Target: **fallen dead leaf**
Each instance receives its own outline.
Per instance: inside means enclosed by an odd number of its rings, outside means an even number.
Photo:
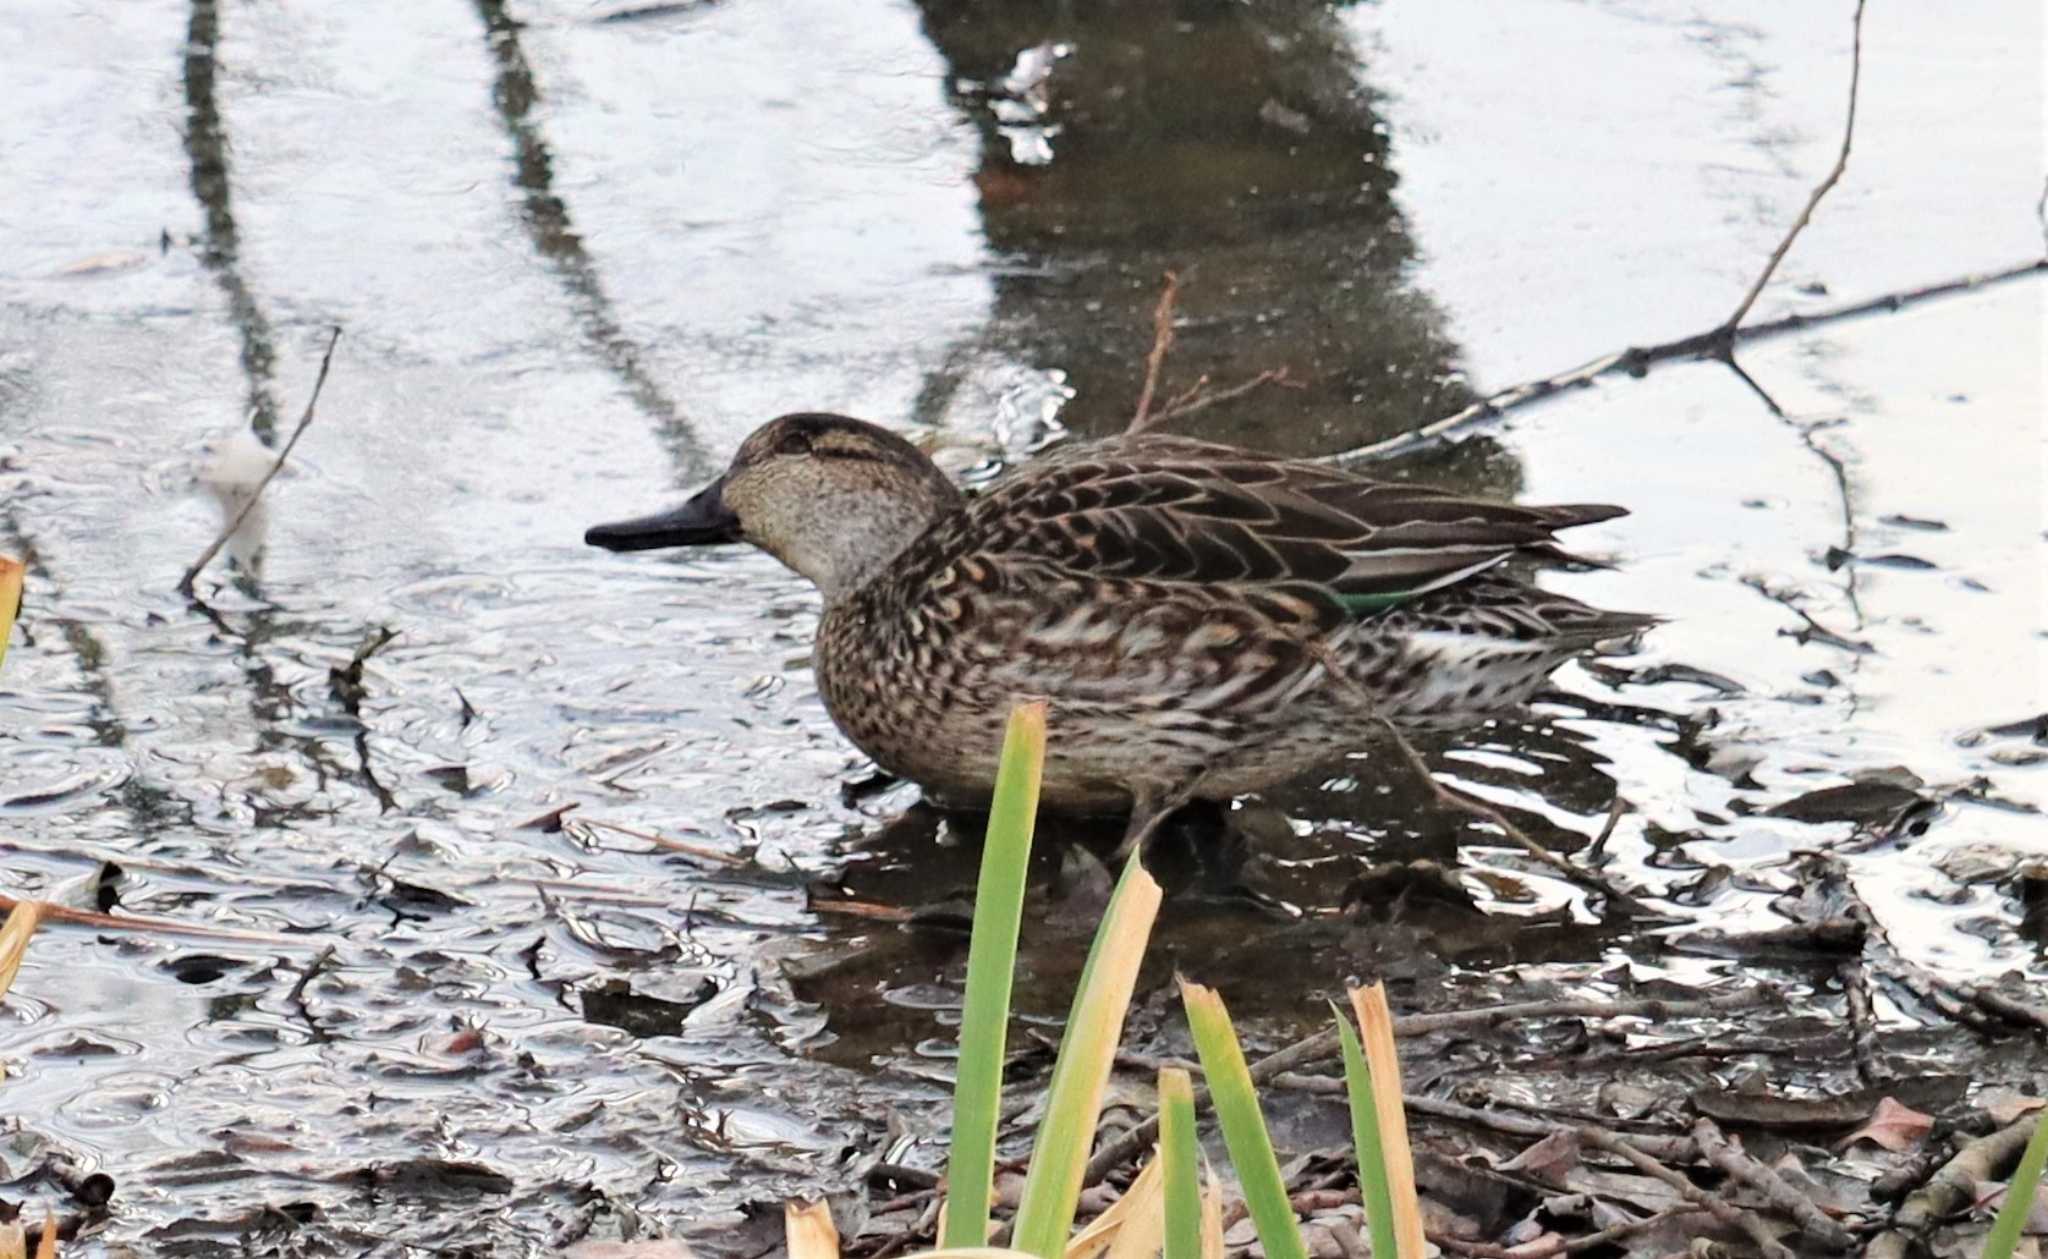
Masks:
[[[2001,1126],[2009,1125],[2024,1115],[2040,1110],[2048,1105],[2048,1098],[2029,1096],[2014,1089],[2003,1087],[1993,1087],[1982,1090],[1977,1099],[1978,1106]]]
[[[1580,1142],[1575,1130],[1561,1129],[1541,1139],[1501,1166],[1502,1171],[1521,1172],[1547,1184],[1561,1188],[1565,1187],[1567,1175],[1580,1163]]]
[[[1869,1121],[1838,1144],[1838,1148],[1847,1149],[1865,1139],[1891,1152],[1902,1152],[1918,1144],[1931,1130],[1934,1122],[1932,1116],[1914,1110],[1887,1096],[1881,1100]]]

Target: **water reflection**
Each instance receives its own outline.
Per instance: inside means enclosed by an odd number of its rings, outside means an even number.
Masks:
[[[641,348],[625,333],[596,264],[585,250],[566,203],[554,187],[554,158],[534,113],[541,96],[520,38],[521,24],[511,17],[503,0],[475,0],[495,69],[491,100],[514,147],[514,182],[523,197],[520,217],[537,253],[552,263],[591,346],[619,380],[636,406],[649,418],[676,460],[678,481],[683,484],[705,476],[709,466],[686,416],[644,363]]]
[[[219,0],[191,0],[183,61],[186,120],[184,135],[192,193],[201,206],[204,229],[199,256],[227,298],[230,319],[240,337],[240,361],[247,382],[248,412],[254,432],[267,445],[275,443],[279,408],[274,389],[275,348],[269,321],[243,274],[239,235],[234,213],[230,159],[232,146],[216,89],[220,74],[217,51],[221,37]]]
[[[1203,376],[1224,387],[1284,365],[1306,388],[1263,390],[1200,417],[1201,436],[1291,454],[1327,451],[1399,431],[1470,400],[1437,310],[1406,274],[1416,252],[1391,193],[1396,182],[1390,140],[1359,77],[1359,54],[1326,5],[1292,2],[1260,6],[1169,0],[1107,6],[931,0],[920,5],[926,31],[953,70],[947,97],[983,137],[976,182],[985,234],[997,257],[991,339],[1025,362],[1060,369],[1079,394],[1070,421],[1083,434],[1117,432],[1137,395],[1161,274],[1171,268],[1187,280],[1171,376],[1183,388]],[[1458,469],[1469,488],[1512,489],[1513,470],[1499,454]]]

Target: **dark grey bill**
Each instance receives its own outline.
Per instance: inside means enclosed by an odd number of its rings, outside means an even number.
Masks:
[[[586,544],[620,552],[674,547],[711,545],[741,541],[742,536],[738,517],[723,502],[721,477],[673,511],[591,527],[585,534]]]

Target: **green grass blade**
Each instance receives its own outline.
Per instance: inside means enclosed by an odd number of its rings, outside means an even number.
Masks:
[[[1332,1010],[1337,1020],[1363,1200],[1373,1256],[1393,1256],[1398,1254],[1390,1189],[1371,1076],[1357,1033],[1353,1030],[1350,1019],[1333,1001]]]
[[[1213,989],[1181,980],[1183,1002],[1219,1124],[1259,1238],[1267,1259],[1307,1259],[1305,1247],[1266,1127],[1243,1051],[1222,1001]]]
[[[1087,959],[1048,1087],[1047,1102],[1013,1227],[1013,1247],[1049,1259],[1063,1255],[1076,1208],[1106,1084],[1140,966],[1161,899],[1161,891],[1134,853],[1125,867]]]
[[[1163,1259],[1202,1259],[1202,1199],[1200,1183],[1200,1157],[1191,1079],[1186,1069],[1165,1067],[1159,1072],[1160,1149],[1165,1181],[1165,1234]]]
[[[2004,1202],[1985,1243],[1981,1259],[2012,1259],[2048,1162],[2048,1111],[2043,1111],[2007,1189]]]
[[[988,1240],[994,1157],[1015,959],[1046,743],[1046,705],[1040,702],[1019,705],[1010,715],[1001,754],[977,887],[957,1068],[945,1230],[939,1244],[948,1247],[979,1247]]]

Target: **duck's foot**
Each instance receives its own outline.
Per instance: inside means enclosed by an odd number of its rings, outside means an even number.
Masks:
[[[1144,864],[1169,895],[1192,893],[1215,896],[1236,896],[1240,891],[1248,847],[1245,834],[1232,823],[1228,802],[1205,799],[1188,801],[1160,819],[1144,849]]]

